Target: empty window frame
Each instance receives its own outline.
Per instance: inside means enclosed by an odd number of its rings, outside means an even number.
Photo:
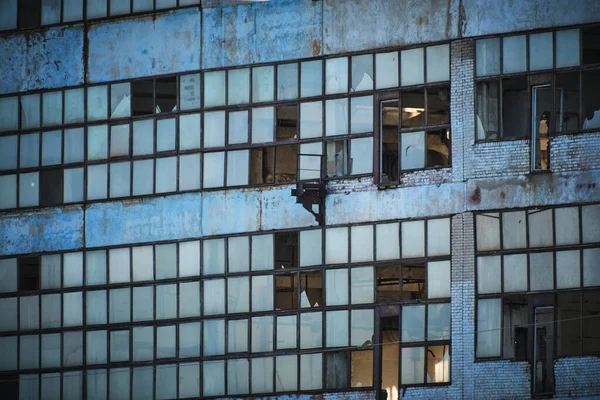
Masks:
[[[131,115],[134,116],[147,115],[157,113],[168,113],[173,111],[177,111],[177,102],[178,96],[177,81],[177,77],[167,77],[163,78],[135,80],[131,82],[131,106],[132,110]]]

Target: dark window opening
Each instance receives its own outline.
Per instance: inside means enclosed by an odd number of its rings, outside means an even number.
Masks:
[[[18,394],[19,384],[19,375],[5,375],[0,377],[0,393],[2,393],[2,398],[8,400],[15,400],[19,398]]]
[[[24,257],[19,259],[19,269],[18,273],[19,277],[18,282],[19,283],[18,288],[19,292],[27,291],[40,290],[40,257]]]
[[[18,12],[19,18],[18,25],[19,29],[35,28],[41,26],[41,0],[18,0]]]
[[[399,330],[399,316],[396,315],[388,317],[380,318],[381,356],[379,368],[381,372],[381,389],[388,392],[388,398],[393,398],[394,391],[397,393],[399,385],[399,380],[400,352],[398,343],[400,339]]]
[[[342,177],[348,174],[349,169],[348,164],[348,160],[347,141],[343,140],[337,140],[335,141],[328,141],[326,144],[326,149],[327,153],[326,158],[326,165],[327,177]]]
[[[297,137],[298,118],[297,117],[297,105],[295,104],[293,105],[278,106],[276,112],[277,120],[276,141],[285,140],[296,139]]]
[[[596,26],[592,27],[586,28],[582,30],[582,56],[583,64],[595,64],[600,63],[600,26]]]
[[[420,90],[408,91],[402,92],[401,97],[401,122],[402,128],[408,128],[425,126],[425,96],[424,92],[421,88]]]
[[[426,298],[425,270],[425,266],[416,264],[417,265],[404,265],[402,268],[402,300],[421,300]]]
[[[348,387],[348,369],[350,352],[346,351],[341,351],[337,352],[330,352],[326,353],[326,389],[344,389]]]
[[[381,102],[380,118],[382,150],[381,169],[381,183],[390,183],[398,180],[398,167],[399,159],[398,155],[399,143],[398,131],[399,125],[399,115],[398,100]]]
[[[400,300],[400,266],[380,266],[376,268],[376,292],[377,302],[396,302]]]
[[[296,274],[287,274],[283,275],[275,275],[276,286],[275,305],[275,309],[280,310],[286,310],[298,308],[298,282]]]
[[[304,308],[311,307],[320,307],[323,303],[322,271],[311,271],[311,272],[300,273],[300,306]]]
[[[274,183],[274,147],[267,147],[263,148],[251,149],[250,172],[250,185]]]
[[[527,331],[528,327],[527,323],[528,317],[527,299],[523,296],[504,297],[503,306],[504,329],[503,332],[503,357],[508,359],[525,360],[527,356]]]
[[[298,160],[298,145],[296,144],[291,145],[277,146],[275,149],[275,183],[295,183],[296,181]]]
[[[556,115],[555,128],[556,132],[571,132],[579,130],[582,122],[579,113],[579,101],[580,97],[579,82],[579,72],[572,72],[568,73],[557,74],[555,78],[556,85],[555,100]]]
[[[564,293],[559,293],[557,297],[558,307],[558,313],[557,352],[559,356],[577,355],[581,353],[581,325],[580,321],[581,309],[581,292],[566,292]]]
[[[40,202],[42,206],[58,205],[63,203],[63,170],[57,169],[52,170],[42,170],[40,176],[41,181],[40,188]]]
[[[156,113],[162,113],[176,111],[177,107],[177,91],[176,78],[174,77],[168,78],[156,79],[155,89],[156,101]]]
[[[443,87],[427,89],[427,125],[430,126],[450,124],[450,91],[448,85]]]
[[[585,354],[596,353],[600,353],[600,291],[597,290],[593,291],[587,291],[583,293],[583,351]]]
[[[529,99],[527,79],[524,75],[519,77],[509,78],[502,80],[502,122],[501,137],[525,137],[528,131],[527,127],[529,119],[528,115],[529,105]]]
[[[153,95],[154,89],[153,80],[149,79],[145,80],[132,81],[131,85],[131,92],[132,98],[131,102],[132,112],[132,116],[136,116],[152,114],[155,112]]]
[[[597,95],[600,91],[600,69],[595,70],[584,71],[582,75],[583,93],[582,92],[583,108],[583,116],[582,129],[586,130],[593,129],[600,129],[600,96]]]
[[[442,128],[442,129],[427,131],[427,158],[426,167],[441,167],[450,165],[451,148],[450,145],[450,128]]]
[[[275,258],[276,268],[297,268],[299,264],[298,261],[299,254],[298,247],[298,232],[287,232],[283,233],[275,233],[274,237],[275,243]]]

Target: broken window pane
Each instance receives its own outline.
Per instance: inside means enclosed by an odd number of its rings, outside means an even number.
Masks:
[[[322,94],[322,60],[314,60],[314,61],[301,62],[301,97],[306,97],[317,96]]]
[[[356,175],[361,174],[371,174],[373,167],[373,161],[372,157],[373,153],[373,137],[365,137],[367,138],[354,139],[350,140],[350,152],[351,156],[350,161],[350,174]]]
[[[350,111],[351,125],[350,133],[358,133],[373,132],[373,96],[365,96],[363,97],[355,97],[351,98],[351,107]]]
[[[155,110],[154,101],[154,83],[152,79],[146,79],[142,80],[138,80],[131,82],[131,103],[132,111],[131,115],[134,116],[154,114]]]
[[[580,320],[582,307],[581,300],[581,292],[565,292],[557,294],[558,319],[557,346],[558,355],[562,356],[575,355],[581,354],[581,349],[582,341]]]
[[[110,86],[111,94],[111,106],[110,117],[113,118],[127,117],[131,115],[130,96],[130,83],[122,83],[120,84],[114,84]]]
[[[552,290],[554,287],[553,255],[550,251],[545,253],[534,253],[530,254],[530,290],[534,291],[537,290]]]
[[[195,74],[184,75],[180,77],[179,98],[180,110],[189,110],[196,109],[200,108],[200,94],[201,78],[199,73]]]
[[[321,137],[323,133],[323,115],[322,104],[321,100],[316,102],[304,103],[300,103],[300,137],[304,139],[315,137]]]
[[[351,310],[351,324],[350,331],[351,339],[350,346],[367,346],[374,343],[374,311],[369,309],[367,310]],[[372,359],[371,364],[372,366]]]
[[[528,322],[527,324],[528,313],[527,302],[524,296],[512,296],[503,298],[503,313],[504,317],[503,342],[503,358],[510,359],[522,360],[526,359],[527,353],[527,348]]]
[[[410,347],[401,349],[401,384],[415,384],[424,383],[425,352],[423,347]]]
[[[504,262],[503,266],[504,280],[504,291],[509,292],[526,291],[528,286],[527,273],[527,254],[518,254],[516,255],[507,255],[503,256]]]
[[[476,76],[496,75],[500,73],[500,55],[499,46],[500,48],[499,38],[491,38],[485,39],[476,40]]]
[[[274,181],[274,159],[275,147],[267,147],[265,148],[259,148],[251,149],[250,170],[250,185],[273,183]]]
[[[450,382],[450,362],[449,345],[443,345],[439,346],[427,346],[427,383],[444,383]]]
[[[383,53],[379,53],[375,55],[376,59],[376,89],[395,87],[399,86],[398,72],[399,70],[399,62],[398,51]]]
[[[299,166],[299,180],[315,180],[321,178],[322,162],[322,142],[316,142],[312,143],[304,143],[300,145]]]
[[[583,120],[582,129],[587,130],[600,128],[600,99],[593,93],[597,93],[597,88],[600,84],[600,70],[596,70],[582,71],[582,83],[583,91],[582,95],[583,107]]]
[[[298,154],[298,145],[296,144],[291,145],[277,146],[275,149],[275,172],[276,170],[275,179],[275,183],[296,183]]]
[[[325,62],[326,73],[325,88],[325,94],[329,94],[344,93],[348,92],[348,58],[346,57],[327,59]]]
[[[297,105],[295,104],[293,105],[283,106],[279,106],[276,108],[277,118],[276,141],[282,140],[297,139],[297,128],[298,124],[297,117]]]
[[[40,286],[40,262],[39,257],[26,257],[22,258],[19,258],[18,275],[18,290],[19,292],[35,290],[39,290]]]
[[[291,64],[282,64],[277,66],[278,95],[277,96],[278,100],[283,100],[294,99],[298,97],[298,63],[293,63]]]
[[[330,141],[326,142],[326,164],[327,168],[326,172],[328,177],[341,177],[348,174],[347,155],[346,140],[337,140],[335,141]]]
[[[329,136],[348,134],[348,98],[342,98],[344,99],[325,100],[326,114],[326,135]]]
[[[298,232],[290,232],[288,233],[276,233],[274,237],[275,241],[275,260],[276,268],[286,269],[298,267]]]
[[[401,342],[412,342],[425,340],[425,305],[419,305],[415,306],[402,306],[402,321]]]
[[[424,48],[414,48],[416,49],[405,50],[401,51],[401,86],[407,86],[425,83],[424,82]]]
[[[478,301],[477,306],[477,341],[476,345],[477,353],[477,357],[493,357],[500,356],[501,308],[501,299],[483,299]]]
[[[373,54],[367,54],[365,55],[353,56],[351,60],[352,76],[352,80],[351,91],[373,90]]]
[[[449,43],[436,46],[430,46],[426,48],[427,66],[426,74],[427,76],[427,82],[448,81],[450,77],[450,54]]]
[[[449,128],[427,131],[427,158],[426,167],[441,167],[450,165],[450,132]]]
[[[155,91],[156,113],[162,113],[169,112],[177,110],[177,103],[176,80],[175,76],[174,77],[166,78],[157,79],[155,83]]]
[[[325,252],[326,264],[348,263],[348,230],[345,226],[341,228],[330,228],[326,229],[325,241],[326,245]]]
[[[526,35],[519,35],[517,36],[510,36],[502,38],[503,44],[503,73],[525,72],[527,68],[526,45]]]
[[[262,107],[252,109],[252,143],[260,143],[271,142],[275,139],[273,137],[275,120],[274,120],[274,107]]]
[[[525,248],[527,245],[526,226],[525,211],[516,211],[514,212],[506,212],[502,213],[503,248],[508,249]]]
[[[427,90],[427,126],[447,124],[450,122],[450,91],[448,86],[441,87]],[[430,143],[430,145],[434,145],[437,143]],[[445,156],[448,156],[447,151]]]
[[[377,283],[376,292],[376,303],[389,302],[395,302],[400,300],[400,265],[394,265],[392,266],[378,266],[376,269],[376,285]]]
[[[477,135],[477,139],[481,140],[486,139],[498,139],[500,136],[500,126],[499,113],[500,99],[499,94],[500,90],[498,81],[491,81],[487,82],[478,82],[476,91],[477,95],[477,119],[476,123]]]
[[[500,256],[489,256],[487,257],[477,257],[477,290],[479,294],[494,293],[501,293],[501,279]]]
[[[547,32],[543,33],[533,34],[529,35],[529,66],[530,70],[539,70],[552,68],[553,64],[553,43],[552,32]]]
[[[349,334],[348,319],[349,315],[348,310],[342,310],[338,311],[330,311],[326,312],[326,347],[331,347],[348,346]]]
[[[398,100],[380,102],[380,116],[382,149],[381,158],[381,169],[382,173],[381,178],[381,183],[389,183],[398,180],[398,143],[399,137],[398,133],[399,123],[399,115]]]
[[[101,120],[107,118],[108,106],[108,89],[107,85],[103,85],[99,86],[87,87],[87,120]]]
[[[323,305],[323,296],[322,275],[322,271],[311,271],[311,272],[300,273],[300,306],[304,308],[307,307],[318,307]]]
[[[264,66],[262,67],[257,67],[252,69],[252,101],[256,103],[274,100],[274,66]]]
[[[476,226],[477,251],[496,250],[500,249],[500,232],[499,213],[493,213],[491,214],[477,214],[475,218]]]
[[[425,99],[424,92],[421,88],[421,90],[408,91],[402,92],[401,98],[402,108],[401,110],[402,114],[402,127],[407,128],[425,126]]]
[[[348,278],[348,269],[328,269],[326,272],[326,306],[344,305],[349,303]]]
[[[555,74],[556,89],[555,94],[556,107],[557,109],[555,125],[556,132],[565,132],[578,131],[581,125],[579,105],[580,97],[580,87],[579,89],[580,76],[579,72],[571,72],[573,73]]]
[[[43,121],[42,125],[44,126],[61,125],[62,121],[62,93],[60,90],[55,92],[47,92],[42,95],[43,105],[42,113],[43,117]]]
[[[234,69],[228,71],[228,104],[232,105],[249,103],[250,81],[250,68],[244,68],[242,69]]]
[[[426,288],[425,275],[425,269],[424,265],[412,264],[407,264],[402,266],[402,300],[414,300],[425,299]]]
[[[348,366],[350,353],[347,351],[339,351],[335,352],[326,352],[326,372],[325,377],[327,389],[344,389],[349,387],[348,382]]]
[[[556,285],[557,289],[581,287],[580,276],[581,271],[580,266],[580,250],[572,250],[570,251],[564,251],[556,252]]]

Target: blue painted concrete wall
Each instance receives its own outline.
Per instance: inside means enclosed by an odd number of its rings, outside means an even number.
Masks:
[[[88,61],[87,82],[101,82],[196,70],[200,69],[200,31],[201,17],[198,7],[169,12],[156,16],[139,17],[95,24],[91,25],[87,34],[89,45],[87,57]]]
[[[56,209],[36,211],[29,213],[14,213],[0,216],[0,255],[22,254],[75,249],[81,248],[84,243],[83,231],[84,217],[82,208],[78,206],[71,206]]]
[[[4,94],[34,90],[78,85],[83,83],[84,77],[83,42],[84,35],[82,26],[51,28],[32,33],[14,35],[0,36],[0,94]]]

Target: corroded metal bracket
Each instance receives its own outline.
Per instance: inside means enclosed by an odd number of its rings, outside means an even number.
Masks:
[[[291,195],[296,197],[296,203],[300,203],[308,211],[313,215],[320,226],[324,226],[324,220],[326,188],[324,184],[320,182],[318,183],[306,183],[298,182],[296,188],[291,190]],[[318,210],[316,213],[313,206],[317,205]]]

